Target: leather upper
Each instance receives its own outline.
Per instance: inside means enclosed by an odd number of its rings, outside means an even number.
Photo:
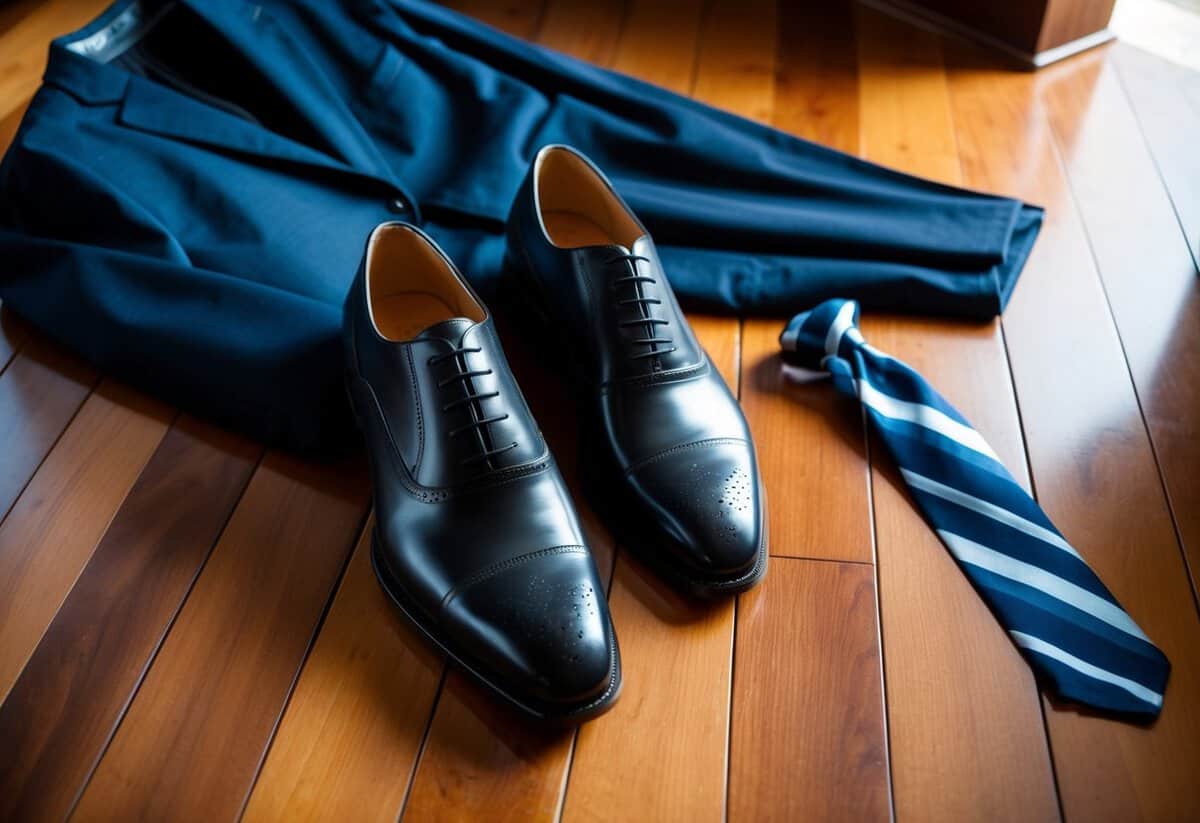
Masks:
[[[751,435],[738,403],[696,339],[670,287],[650,235],[637,223],[641,234],[628,245],[605,243],[564,249],[549,238],[538,199],[538,160],[534,163],[517,196],[508,222],[508,265],[526,296],[557,332],[584,400],[585,441],[596,443],[619,480],[681,564],[693,575],[716,577],[737,574],[754,564],[764,541],[761,492]],[[628,209],[591,161],[575,153],[609,190],[616,203]],[[548,146],[539,153],[539,159],[552,151],[573,151],[564,147]]]
[[[480,323],[461,317],[434,324],[409,340],[389,340],[379,333],[368,307],[365,257],[347,299],[344,330],[349,392],[367,441],[373,480],[377,539],[386,574],[447,641],[514,694],[548,702],[576,702],[603,691],[615,668],[615,642],[601,583],[558,468],[509,370],[489,313]],[[481,453],[516,444],[487,459],[478,459]],[[479,427],[471,425],[474,419],[503,418]],[[577,608],[586,592],[587,609]]]

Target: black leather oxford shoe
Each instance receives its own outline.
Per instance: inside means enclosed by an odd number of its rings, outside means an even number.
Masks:
[[[577,379],[582,405],[585,478],[588,495],[623,543],[666,578],[699,597],[738,592],[753,586],[765,574],[767,559],[765,507],[753,443],[739,405],[697,341],[668,284],[651,237],[602,174],[589,160],[569,147],[551,145],[538,154],[518,194],[509,219],[506,267],[514,285],[514,300],[531,307],[569,358],[568,372]]]
[[[603,588],[562,478],[509,369],[489,314],[449,259],[423,232],[404,223],[385,223],[374,230],[346,304],[344,333],[349,395],[368,445],[376,515],[372,555],[377,578],[398,607],[435,643],[481,681],[530,714],[550,719],[583,720],[605,711],[615,702],[621,683],[618,651]]]

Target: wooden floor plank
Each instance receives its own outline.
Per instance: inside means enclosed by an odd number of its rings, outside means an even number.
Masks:
[[[860,152],[868,159],[906,172],[953,185],[959,182],[961,174],[946,86],[946,80],[939,39],[935,34],[859,5],[855,14],[860,72],[858,85],[862,115]]]
[[[776,3],[772,0],[710,0],[701,36],[696,76],[691,95],[702,101],[763,123],[771,123],[774,111],[776,63]]]
[[[81,407],[98,379],[97,372],[77,358],[48,343],[34,341],[27,344],[0,376],[0,449],[4,459],[0,463],[0,523],[50,450]]]
[[[873,567],[866,564],[780,558],[775,561],[768,581],[739,601],[730,784],[729,819],[735,823],[765,820],[887,820],[891,817]]]
[[[42,0],[13,0],[0,6],[0,36],[7,32],[11,27],[22,20],[35,10]]]
[[[695,76],[697,44],[703,19],[703,3],[696,0],[630,0],[626,20],[621,32],[612,66],[617,71],[646,80],[683,95],[691,94]]]
[[[96,762],[241,493],[260,451],[257,446],[190,419],[182,419],[170,430],[151,457],[1,708],[0,714],[0,819],[30,821],[63,820]]]
[[[778,337],[787,319],[747,318],[743,338],[743,404],[759,450],[763,477],[769,493],[771,555],[871,562],[873,557],[865,438],[861,413],[856,404],[835,393],[827,380],[798,382],[783,373]]]
[[[639,819],[694,821],[723,820],[725,810],[734,609],[733,600],[697,607],[669,591],[647,570],[623,554],[618,558],[610,598],[613,620],[621,640],[625,682],[622,699],[610,714],[580,729],[563,812],[563,820]],[[616,70],[641,71],[640,77],[651,82],[677,83],[694,77],[695,97],[737,113],[770,116],[772,72],[753,71],[726,83],[719,75],[733,59],[723,35],[737,27],[739,48],[750,48],[764,67],[772,65],[775,42],[772,11],[763,6],[747,22],[734,2],[712,3],[706,18],[701,1],[689,7],[672,6],[677,19],[705,20],[701,27],[676,29],[673,19],[636,6],[630,13],[640,28],[627,27],[617,54],[631,64],[615,63]],[[734,318],[694,316],[688,319],[711,359],[734,391],[739,387],[740,325]],[[674,41],[668,52],[654,50],[654,42]],[[689,44],[682,37],[694,31],[696,39]]]
[[[496,698],[465,678],[461,670],[453,667],[448,674],[403,818],[409,821],[459,821],[469,823],[479,820],[521,822],[555,820],[559,809],[574,732],[540,726],[499,704]]]
[[[873,555],[865,437],[861,416],[854,405],[830,390],[829,381],[799,382],[787,379],[781,369],[778,336],[788,318],[748,318],[744,321],[742,403],[757,442],[764,480],[769,490],[786,490],[786,497],[769,506],[772,555],[872,562]],[[774,101],[773,126],[852,154],[859,151],[859,110],[857,66],[852,5],[840,1],[824,5],[780,3],[778,26],[779,69]]]
[[[25,489],[0,528],[0,700],[6,695],[99,542],[112,518],[165,433],[173,413],[168,408],[117,384],[105,382],[92,393]]]
[[[562,819],[567,822],[642,819],[660,821],[721,821],[724,813],[733,609],[733,602],[701,607],[670,591],[648,571],[620,555],[614,575],[610,604],[622,645],[622,658],[626,684],[621,700],[609,715],[581,727]]]
[[[249,801],[243,821],[316,820],[395,821],[401,809],[444,671],[444,658],[397,615],[375,579],[369,556],[373,523],[367,523],[331,609],[301,675]]]
[[[510,35],[530,39],[535,36],[546,7],[546,0],[440,0],[441,4],[457,11],[473,17]]]
[[[1167,191],[1196,264],[1200,266],[1200,152],[1195,149],[1200,143],[1200,74],[1131,46],[1118,42],[1110,48],[1111,63],[1117,72]]]
[[[28,334],[27,325],[14,313],[3,306],[0,301],[0,375],[2,375]],[[4,150],[0,146],[0,151]]]
[[[895,813],[900,820],[1052,820],[1059,815],[1038,696],[1030,670],[934,534],[913,507],[896,472],[874,439],[872,451],[880,604]],[[857,19],[865,158],[950,183],[959,182],[960,172],[939,38],[860,7]],[[911,364],[971,420],[1020,482],[1027,482],[1023,447],[999,325],[867,316],[862,328],[869,343]]]
[[[0,123],[17,110],[30,98],[39,86],[47,58],[49,41],[58,36],[80,28],[98,15],[110,4],[111,0],[45,0],[20,17],[0,35],[0,102]]]
[[[0,154],[7,152],[19,128],[21,122],[27,110],[30,101],[26,100],[18,105],[7,115],[0,119]]]
[[[859,96],[853,6],[849,0],[828,0],[822,3],[798,3],[782,2],[778,4],[778,33],[779,51],[773,125],[786,132],[842,151],[857,153],[860,141],[859,114]]]
[[[1200,360],[1194,354],[1200,350],[1200,279],[1168,196],[1146,146],[1142,133],[1105,50],[1078,61],[1078,71],[1056,73],[1045,91],[1050,117],[1120,336],[1175,519],[1191,567],[1194,587],[1200,592],[1200,467]]]
[[[606,67],[610,65],[616,52],[624,16],[624,3],[620,0],[591,0],[587,3],[548,2],[542,17],[536,38],[538,42],[582,60]]]
[[[559,812],[574,739],[573,730],[542,729],[513,713],[454,667],[446,677],[404,811],[404,820],[553,820]],[[499,317],[502,340],[519,383],[570,486],[590,545],[605,583],[610,580],[613,550],[611,540],[579,496],[577,477],[577,441],[574,420],[560,412],[574,403],[561,376],[538,362],[540,358],[512,324]],[[614,54],[620,29],[620,4],[610,2],[598,4],[607,14],[564,1],[548,4],[542,15],[547,23],[538,27],[532,13],[504,21],[506,32],[579,56]],[[496,15],[486,0],[457,4],[460,9],[486,20]],[[572,24],[572,19],[588,20],[586,31]]]
[[[357,460],[348,465],[314,465],[271,452],[257,470],[80,800],[73,818],[79,820],[168,819],[218,821],[235,819],[243,807],[267,745],[329,597],[360,528],[366,509],[366,480]]]
[[[886,819],[890,813],[887,749],[876,605],[867,464],[861,411],[834,392],[827,381],[798,383],[784,377],[777,339],[786,319],[748,318],[744,323],[742,400],[756,438],[771,499],[772,570],[760,589],[739,598],[731,738],[728,818],[734,822],[767,819]],[[852,153],[858,150],[857,65],[850,5],[837,3],[821,7],[780,4],[778,30],[780,66],[773,121],[778,127]],[[834,563],[791,559],[805,557],[857,559],[863,563]]]
[[[958,57],[951,84],[968,183],[1036,200],[1047,207],[1046,223],[1005,316],[1005,328],[1038,500],[1149,636],[1165,650],[1173,665],[1162,716],[1150,729],[1047,704],[1046,711],[1063,810],[1068,820],[1184,820],[1200,816],[1200,794],[1193,778],[1200,766],[1200,628],[1186,573],[1124,357],[1089,248],[1097,248],[1094,232],[1087,233],[1055,147],[1054,133],[1073,135],[1094,106],[1102,112],[1113,103],[1100,84],[1102,57],[1089,56],[1038,75],[1010,75],[967,53]],[[1135,234],[1151,225],[1134,219],[1121,232]],[[1131,150],[1122,140],[1122,160],[1111,157],[1113,169],[1128,161]],[[1089,143],[1113,147],[1113,142],[1093,131]],[[1138,197],[1118,188],[1134,215]],[[1148,290],[1165,271],[1142,276]],[[1066,93],[1082,96],[1078,105],[1063,106]],[[1105,117],[1104,130],[1119,130],[1119,124]],[[1112,172],[1114,186],[1125,180],[1124,172]],[[1187,254],[1177,234],[1175,250]]]

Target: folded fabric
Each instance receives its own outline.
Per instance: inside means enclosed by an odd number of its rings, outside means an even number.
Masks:
[[[333,444],[349,431],[338,348],[340,310],[367,235],[378,222],[399,217],[423,226],[487,296],[501,270],[504,220],[533,153],[547,142],[577,146],[608,171],[621,194],[653,233],[674,287],[688,309],[782,314],[838,294],[877,308],[982,318],[1002,310],[1040,227],[1041,211],[1018,201],[960,190],[894,172],[512,38],[444,8],[412,0],[120,0],[89,26],[54,41],[44,79],[0,168],[0,300],[108,371],[184,407],[274,442],[309,449]]]

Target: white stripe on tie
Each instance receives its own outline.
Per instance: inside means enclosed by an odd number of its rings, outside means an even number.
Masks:
[[[1009,631],[1010,635],[1018,646],[1022,647],[1054,659],[1084,675],[1118,687],[1128,692],[1137,698],[1156,707],[1161,707],[1163,699],[1162,695],[1136,682],[1104,670],[1073,655],[1058,647],[1030,635],[1015,631]]]
[[[1002,507],[976,497],[902,467],[900,471],[909,485],[951,502],[1002,523],[1070,554],[1078,559],[1083,560],[1070,544],[1057,533],[1030,521]]]
[[[883,393],[874,387],[865,378],[858,378],[856,383],[860,400],[870,408],[880,414],[891,419],[914,423],[951,439],[965,447],[1001,463],[1000,459],[979,433],[969,426],[960,423],[939,410],[926,405],[902,400]]]
[[[828,329],[824,344],[826,355],[836,356],[842,336],[852,327],[855,308],[855,303],[847,301],[839,310],[835,318]]]
[[[1041,568],[1021,561],[964,537],[939,528],[938,533],[957,559],[1043,592],[1121,631],[1147,642],[1148,639],[1136,624],[1119,606]]]

